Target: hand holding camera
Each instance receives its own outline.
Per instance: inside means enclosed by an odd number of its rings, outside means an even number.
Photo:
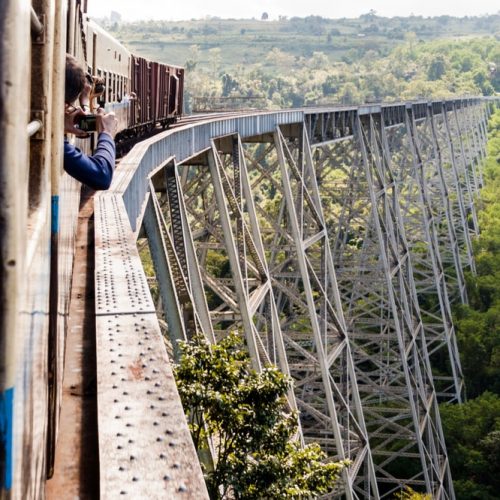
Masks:
[[[81,108],[74,108],[76,109],[67,111],[65,117],[65,132],[74,134],[78,137],[82,138],[89,137],[89,133],[97,131],[99,133],[103,132],[109,134],[112,138],[116,137],[118,121],[116,118],[114,113],[105,113],[103,109],[99,108],[96,114],[85,114]]]

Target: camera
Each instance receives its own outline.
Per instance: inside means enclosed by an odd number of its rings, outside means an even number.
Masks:
[[[97,116],[92,114],[91,115],[79,116],[76,124],[81,131],[84,132],[93,132],[97,130]]]

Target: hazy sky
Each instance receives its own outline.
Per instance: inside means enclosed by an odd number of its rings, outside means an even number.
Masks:
[[[177,20],[215,16],[226,18],[260,18],[263,12],[267,12],[272,20],[280,15],[304,17],[308,15],[318,15],[331,18],[356,17],[373,9],[381,16],[407,16],[412,13],[416,15],[431,16],[448,14],[456,16],[492,14],[500,12],[500,2],[495,0],[349,0],[345,2],[330,0],[256,0],[250,1],[224,0],[88,0],[89,14],[98,17],[109,16],[111,9],[120,12],[124,20],[151,19]]]

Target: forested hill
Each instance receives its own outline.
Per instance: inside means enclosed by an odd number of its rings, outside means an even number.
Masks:
[[[382,18],[372,12],[355,19],[330,19],[314,16],[278,20],[226,20],[215,18],[177,22],[147,21],[132,23],[100,21],[134,53],[153,59],[184,66],[187,70],[187,108],[237,107],[276,108],[340,103],[349,104],[387,100],[398,100],[476,94],[491,95],[500,91],[500,15],[458,18],[443,16],[432,18],[413,16],[402,18]]]

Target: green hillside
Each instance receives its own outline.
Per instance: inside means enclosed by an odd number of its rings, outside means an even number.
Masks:
[[[500,15],[471,18],[435,17],[382,18],[370,13],[355,19],[332,20],[314,16],[275,21],[206,19],[179,22],[153,21],[130,23],[102,23],[133,52],[148,58],[186,67],[186,112],[225,108],[250,108],[271,109],[312,105],[351,104],[366,102],[479,94],[490,95],[500,91]]]

